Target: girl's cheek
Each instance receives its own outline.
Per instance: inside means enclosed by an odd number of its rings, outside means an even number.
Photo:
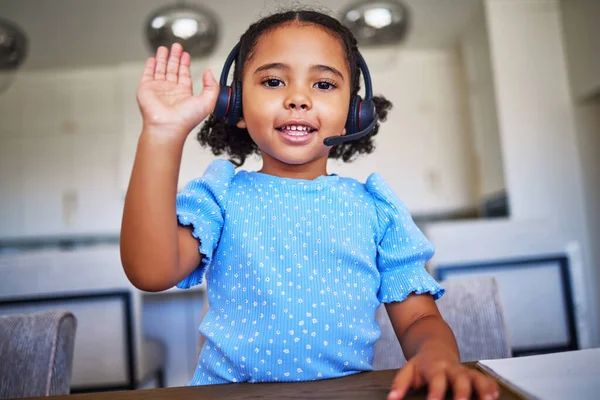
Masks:
[[[331,120],[335,120],[337,123],[341,120],[344,124],[348,114],[348,108],[345,104],[340,102],[339,104],[333,105],[329,107],[325,110],[325,115],[328,115]]]

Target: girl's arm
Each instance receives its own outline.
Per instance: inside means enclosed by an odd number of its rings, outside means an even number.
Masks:
[[[460,357],[456,341],[451,329],[443,319],[440,314],[431,295],[427,294],[419,295],[412,294],[405,301],[386,304],[386,309],[403,350],[405,356],[408,361],[406,365],[402,367],[394,380],[388,399],[393,400],[403,398],[410,388],[418,388],[428,384],[428,399],[444,399],[446,392],[451,386],[455,399],[469,399],[473,388],[479,394],[479,398],[489,400],[498,398],[498,385],[493,379],[460,364]]]
[[[120,241],[121,258],[125,273],[134,286],[146,291],[161,291],[172,287],[195,269],[201,261],[197,240],[191,234],[191,229],[178,226],[176,214],[176,198],[177,184],[184,142],[189,132],[213,110],[218,92],[218,86],[211,74],[206,71],[203,77],[204,86],[200,96],[193,96],[189,66],[191,56],[183,52],[180,44],[174,44],[169,55],[168,49],[162,47],[157,50],[156,58],[151,58],[147,61],[138,91],[137,98],[144,122],[138,145],[132,173],[125,200]]]
[[[191,234],[191,228],[178,226],[175,207],[177,183],[183,145],[176,141],[162,140],[160,135],[150,130],[144,130],[140,137],[133,169],[125,201],[120,242],[122,263],[126,274],[134,286],[144,291],[160,291],[170,288],[190,273],[201,261],[197,240]]]
[[[410,294],[407,299],[401,302],[394,302],[386,304],[386,309],[395,332],[401,345],[405,357],[408,361],[424,348],[435,346],[450,360],[456,362],[460,360],[459,353],[455,338],[450,328],[441,316],[433,298],[429,295],[420,295]]]

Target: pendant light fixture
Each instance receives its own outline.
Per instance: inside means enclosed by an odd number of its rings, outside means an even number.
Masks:
[[[342,23],[350,29],[356,37],[359,44],[365,46],[377,46],[395,44],[402,42],[405,38],[408,31],[410,19],[410,13],[408,7],[400,1],[390,0],[381,1],[373,0],[365,0],[353,3],[344,9],[341,13],[340,19]]]
[[[26,58],[28,51],[28,39],[24,32],[15,24],[7,20],[0,18],[0,93],[7,89],[13,81],[16,72]]]
[[[211,54],[217,43],[220,29],[216,15],[208,9],[195,5],[186,4],[179,0],[176,4],[163,7],[153,12],[147,20],[146,27],[146,34],[150,49],[154,53],[159,46],[165,46],[169,48],[175,42],[179,42],[192,57],[205,57]]]

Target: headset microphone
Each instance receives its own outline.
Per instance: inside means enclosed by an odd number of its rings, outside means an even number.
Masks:
[[[377,123],[377,119],[373,119],[369,125],[363,130],[349,135],[349,134],[330,137],[324,139],[324,144],[327,146],[333,146],[341,144],[350,141],[356,140],[368,135],[371,134]]]

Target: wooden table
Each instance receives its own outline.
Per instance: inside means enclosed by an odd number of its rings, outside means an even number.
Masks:
[[[340,399],[348,400],[357,399],[386,399],[388,394],[390,385],[397,370],[372,371],[335,379],[294,383],[270,383],[252,384],[244,383],[143,390],[95,393],[52,397],[52,400],[134,400],[140,399],[149,400],[169,400],[238,399]],[[511,392],[504,387],[500,385],[500,400],[522,400],[522,398]],[[406,399],[426,399],[426,391],[423,389],[410,394]],[[470,368],[475,368],[475,363],[466,363]]]

